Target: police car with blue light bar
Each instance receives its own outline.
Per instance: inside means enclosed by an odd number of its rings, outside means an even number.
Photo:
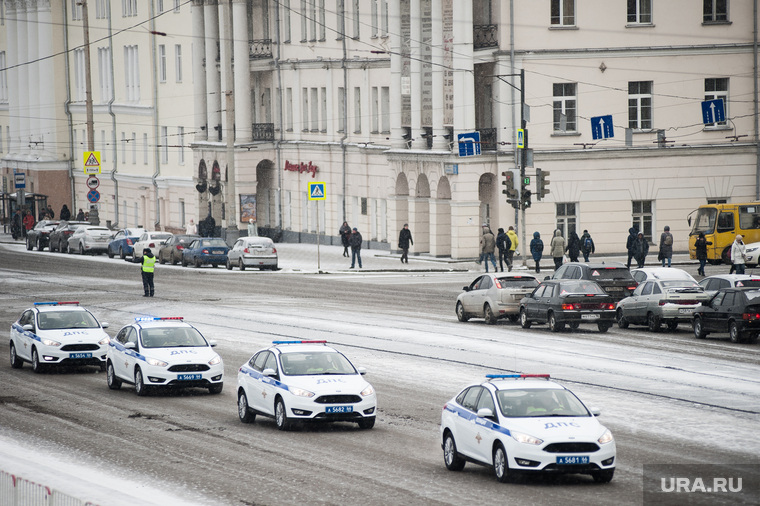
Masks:
[[[259,351],[247,362],[238,369],[238,415],[243,424],[253,422],[257,414],[274,418],[279,430],[288,430],[294,423],[306,421],[341,421],[356,422],[361,429],[370,429],[375,425],[377,403],[374,388],[362,377],[366,370],[354,366],[344,355],[322,341],[274,341],[273,346]]]
[[[221,393],[223,386],[223,360],[212,348],[216,346],[216,342],[206,339],[194,326],[184,322],[182,317],[139,317],[132,323],[122,328],[114,339],[110,341],[107,354],[107,382],[110,389],[119,389],[123,382],[133,384],[137,395],[142,396],[159,387],[172,387],[179,388],[192,387],[207,388],[211,394]]]
[[[24,362],[30,362],[34,371],[38,373],[53,365],[70,366],[95,365],[105,370],[107,346],[110,338],[103,329],[108,327],[107,323],[99,323],[90,311],[82,307],[74,300],[64,302],[36,302],[33,307],[25,310],[17,321],[10,326],[10,360],[12,368],[21,368]]]
[[[599,410],[587,408],[575,395],[562,385],[549,380],[549,375],[522,374],[486,375],[487,381],[470,385],[443,406],[441,424],[441,437],[445,465],[449,470],[460,471],[469,462],[493,467],[497,480],[505,483],[514,472],[542,472],[590,474],[595,482],[606,483],[613,479],[616,456],[616,446],[612,433],[597,421]]]

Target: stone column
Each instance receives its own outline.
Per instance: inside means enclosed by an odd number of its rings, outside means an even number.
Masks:
[[[449,256],[452,254],[451,247],[451,199],[430,199],[430,254],[436,257]]]
[[[421,17],[422,13],[420,0],[411,0],[410,5],[410,17],[411,53],[412,57],[411,62],[411,118],[412,136],[413,140],[412,145],[412,149],[426,149],[427,145],[426,139],[422,135],[424,131],[421,124],[422,120],[421,108],[423,87],[422,76],[423,71],[422,64],[422,40]]]
[[[40,133],[40,110],[41,104],[49,102],[50,93],[44,93],[47,83],[41,83],[39,76],[39,58],[38,35],[39,26],[37,14],[37,2],[27,2],[26,42],[27,46],[27,57],[24,61],[31,62],[27,67],[27,83],[25,87],[28,93],[28,108],[27,112],[29,125],[28,140],[36,141],[41,138]],[[35,144],[31,144],[30,149],[37,151],[41,146]]]
[[[404,133],[401,122],[402,120],[402,96],[401,92],[402,84],[402,58],[401,54],[402,46],[400,29],[401,23],[399,21],[399,25],[390,31],[391,49],[391,56],[390,104],[391,142],[390,144],[393,149],[402,149],[406,146],[403,137]],[[401,12],[400,5],[400,1],[396,0],[389,3],[389,19],[393,20],[400,20]]]
[[[250,67],[249,60],[249,36],[247,26],[246,0],[234,0],[232,6],[233,14],[234,74],[235,106],[235,134],[238,142],[248,142],[252,140],[252,120]],[[272,103],[277,103],[276,90],[273,91]]]
[[[449,150],[449,145],[447,139],[443,136],[447,133],[443,125],[444,119],[444,97],[443,93],[444,79],[444,60],[443,37],[443,13],[442,0],[432,0],[432,100],[433,108],[432,112],[433,124],[433,150]]]
[[[55,144],[57,139],[55,121],[57,105],[48,98],[53,96],[52,89],[55,83],[54,64],[54,59],[50,58],[38,62],[39,79],[40,129],[40,140]],[[38,6],[38,47],[38,54],[43,55],[53,54],[52,29],[53,23],[50,3],[39,1]],[[44,147],[43,143],[40,148]]]
[[[208,137],[209,141],[219,141],[219,128],[221,128],[221,87],[220,76],[216,62],[219,39],[219,21],[217,0],[207,0],[204,7],[205,43],[205,52],[206,66],[205,70],[207,111]]]
[[[455,1],[453,5],[454,13],[454,33],[453,56],[454,80],[454,124],[457,132],[470,132],[475,130],[474,66],[473,51],[473,35],[472,2]]]
[[[199,141],[208,140],[208,135],[206,77],[203,64],[205,55],[204,18],[204,11],[203,0],[194,0],[192,6],[192,31],[193,35],[192,48],[192,52],[194,95],[195,140]]]
[[[456,201],[451,200],[451,242],[452,246],[451,253],[452,258],[477,258],[479,255],[479,241],[481,232],[480,213],[480,201]]]
[[[30,106],[29,69],[29,65],[23,65],[18,68],[17,74],[18,96],[18,107],[17,111],[18,127],[10,133],[18,138],[16,146],[18,152],[24,152],[28,151],[28,143],[30,132],[29,110]],[[29,61],[29,57],[27,41],[28,19],[25,4],[17,4],[16,19],[16,33],[17,63],[24,63]],[[76,157],[77,147],[74,146],[74,154]]]
[[[20,80],[19,76],[21,67],[16,66],[19,62],[18,48],[17,9],[17,5],[11,2],[6,2],[6,17],[5,21],[6,37],[7,44],[6,63],[9,68],[6,72],[7,76],[9,103],[9,125],[12,136],[8,141],[10,145],[6,147],[9,153],[16,153],[18,149],[18,134],[20,126],[19,110]],[[0,135],[4,135],[4,132],[0,132]]]

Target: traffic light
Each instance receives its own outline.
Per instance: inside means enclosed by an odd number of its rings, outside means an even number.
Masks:
[[[519,191],[515,188],[514,173],[512,170],[502,171],[502,175],[506,178],[501,183],[506,186],[502,192],[507,195],[507,200],[515,200],[519,198]]]
[[[546,195],[550,193],[548,176],[551,172],[536,168],[537,190],[537,200],[542,200]]]
[[[531,206],[531,195],[532,195],[530,190],[526,188],[523,191],[521,199],[521,204],[523,211]]]

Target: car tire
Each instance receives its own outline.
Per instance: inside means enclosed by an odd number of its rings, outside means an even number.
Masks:
[[[32,350],[32,368],[35,373],[41,373],[45,371],[45,366],[41,363],[39,358],[39,354],[35,346]]]
[[[85,250],[83,244],[80,243],[79,248],[79,254],[81,255],[85,255]]]
[[[558,322],[556,316],[554,312],[550,312],[548,316],[548,322],[550,331],[555,332],[561,332],[564,328],[564,323]]]
[[[291,423],[287,415],[286,407],[283,400],[278,397],[275,404],[275,418],[276,424],[278,429],[282,431],[288,431],[291,427]]]
[[[109,259],[113,259],[115,255],[112,252],[110,248],[108,248],[106,253]]]
[[[703,339],[709,334],[704,330],[704,325],[700,317],[695,317],[692,323],[695,337],[695,338],[699,339]]]
[[[170,257],[170,261],[171,265],[176,265],[181,262],[180,261],[176,259],[173,253],[172,253]]]
[[[742,336],[738,329],[738,326],[734,320],[729,321],[729,336],[732,343],[738,343],[742,341]]]
[[[126,254],[123,249],[123,247],[120,247],[119,250],[119,256],[122,260],[126,260]]]
[[[148,393],[149,387],[146,386],[144,382],[144,378],[140,369],[136,368],[134,376],[134,380],[135,392],[138,396],[146,396]]]
[[[240,259],[239,260],[239,264],[238,266],[240,271],[245,271],[246,267],[242,258]]]
[[[13,369],[18,369],[22,368],[23,364],[23,360],[18,356],[16,350],[15,345],[12,341],[10,344],[9,357],[10,355],[10,364]]]
[[[247,397],[244,391],[241,388],[238,394],[238,412],[239,418],[242,423],[253,423],[255,420],[256,414],[251,411],[248,402]]]
[[[164,265],[165,265],[166,262],[162,255],[159,252],[159,264]]]
[[[521,308],[520,313],[520,321],[521,327],[525,329],[529,329],[531,326],[531,321],[527,319],[529,318],[527,316],[527,312],[525,308]]]
[[[213,395],[219,394],[222,392],[223,388],[223,383],[218,383],[220,384],[215,384],[211,385],[208,389],[210,394],[215,394]]]
[[[220,265],[217,263],[213,263],[211,264],[212,268],[216,268]]]
[[[186,261],[183,256],[181,263],[182,267],[187,267],[188,265],[187,261]]]
[[[457,317],[460,322],[466,322],[470,319],[469,318],[465,312],[462,303],[458,301],[456,305],[456,313]]]
[[[598,331],[601,333],[605,333],[610,329],[612,325],[611,323],[603,322],[599,322],[597,323]]]
[[[497,318],[494,314],[490,304],[486,303],[484,306],[484,317],[487,324],[492,325],[496,324],[498,319]]]
[[[115,375],[115,371],[112,363],[109,361],[107,364],[106,368],[107,384],[110,390],[116,390],[120,389],[122,385],[122,381]]]
[[[50,252],[54,252],[57,250],[53,247],[53,243],[51,239],[49,246],[49,247]]]
[[[504,483],[508,481],[509,477],[509,470],[507,454],[502,444],[499,442],[493,452],[493,468],[497,481]]]
[[[232,265],[229,259],[230,258],[228,258],[225,265],[227,270],[232,270]]]
[[[371,417],[366,417],[359,420],[358,423],[359,428],[363,430],[368,430],[373,428],[375,424],[376,419],[375,415]]]
[[[647,324],[649,332],[659,332],[660,328],[661,322],[659,317],[650,312],[647,315]]]
[[[595,483],[609,483],[612,479],[614,475],[614,469],[608,469],[602,470],[592,472],[591,475]]]
[[[466,466],[466,459],[463,458],[458,454],[456,444],[453,436],[448,430],[444,436],[443,449],[443,455],[446,468],[451,471],[460,471]]]
[[[63,253],[69,253],[68,243],[66,242],[64,242],[60,244],[60,252]]]
[[[196,268],[200,268],[202,264],[199,258],[195,257],[197,258],[194,258],[194,267]]]
[[[568,324],[568,326],[569,328],[575,330],[579,328],[580,327],[580,323],[578,322],[572,322]]]
[[[616,315],[616,320],[619,328],[623,329],[627,329],[629,326],[629,321],[624,317],[622,309],[618,309]]]

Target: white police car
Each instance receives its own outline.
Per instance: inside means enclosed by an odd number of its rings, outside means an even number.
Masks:
[[[122,328],[114,339],[110,341],[107,354],[107,382],[110,389],[119,389],[123,382],[134,384],[137,395],[143,396],[155,387],[194,387],[207,388],[211,394],[221,393],[223,386],[223,360],[212,348],[217,343],[205,339],[197,329],[183,321],[182,317],[137,317],[134,322]]]
[[[498,480],[505,483],[511,473],[517,471],[525,472],[534,471],[590,474],[596,482],[607,483],[614,477],[616,446],[611,432],[597,421],[598,410],[590,410],[571,392],[562,385],[549,381],[549,375],[514,374],[504,375],[487,375],[487,381],[470,385],[443,406],[441,432],[444,461],[448,470],[457,471],[463,469],[467,461],[492,467]]]
[[[326,345],[326,341],[274,341],[272,347],[261,350],[238,369],[238,414],[243,423],[252,423],[257,414],[274,417],[278,428],[285,431],[296,421],[342,421],[357,422],[361,429],[369,429],[374,426],[376,417],[376,395],[374,389],[362,376],[366,371],[362,368],[357,368],[341,353]]]
[[[36,302],[33,307],[25,310],[17,321],[12,324],[10,331],[10,360],[12,368],[21,368],[24,362],[31,362],[34,371],[38,373],[51,365],[96,365],[105,370],[107,346],[110,338],[103,329],[108,327],[107,323],[102,324],[86,309],[79,306],[79,302]]]

